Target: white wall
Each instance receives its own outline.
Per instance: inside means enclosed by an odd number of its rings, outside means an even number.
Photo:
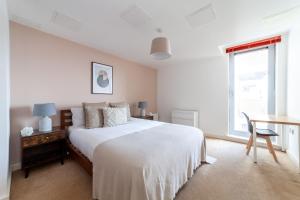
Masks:
[[[6,0],[0,0],[0,98],[0,132],[0,176],[0,199],[8,199],[9,193],[10,178],[9,161],[9,101],[10,103],[9,94],[9,29],[7,7]]]
[[[288,57],[288,89],[287,94],[288,92],[287,104],[288,114],[291,116],[295,117],[300,118],[300,92],[299,88],[300,84],[300,27],[296,27],[298,28],[293,28],[290,32],[289,42]]]
[[[288,59],[288,67],[287,72],[288,70],[287,87],[287,114],[292,117],[300,119],[300,88],[299,90],[300,82],[300,27],[295,27],[291,29],[289,38]],[[289,136],[288,141],[288,151],[292,158],[299,164],[299,133],[298,135],[299,128],[294,126],[290,126],[288,133]]]
[[[170,122],[171,118],[171,111],[176,108],[181,109],[199,110],[199,127],[206,133],[225,136],[228,131],[228,59],[224,56],[222,57],[216,57],[199,60],[191,62],[179,62],[173,65],[159,68],[158,73],[157,95],[158,109],[160,120]]]

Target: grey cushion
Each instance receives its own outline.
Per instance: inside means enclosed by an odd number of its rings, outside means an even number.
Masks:
[[[109,105],[105,102],[100,102],[102,103],[83,103],[84,112],[85,116],[85,127],[89,129],[92,128],[96,128],[103,127],[103,110],[101,110]]]

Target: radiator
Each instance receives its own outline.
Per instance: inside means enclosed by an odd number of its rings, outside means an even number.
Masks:
[[[172,123],[185,125],[190,126],[196,127],[197,128],[199,127],[198,122],[199,124],[198,117],[198,111],[190,110],[173,110],[172,113]]]

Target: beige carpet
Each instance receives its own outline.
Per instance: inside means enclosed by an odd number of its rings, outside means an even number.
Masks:
[[[208,154],[215,157],[219,160],[213,165],[204,165],[199,168],[191,179],[182,189],[177,195],[176,200],[276,200],[300,200],[300,176],[286,154],[280,152],[276,152],[279,158],[280,164],[274,162],[271,155],[266,149],[258,149],[258,165],[253,165],[251,156],[245,156],[245,145],[219,140],[207,139]],[[22,172],[18,171],[13,174],[11,193],[11,200],[64,200],[62,199],[82,200],[91,199],[92,180],[78,164],[73,161],[68,161],[62,166],[57,163],[52,164],[33,170],[28,179],[24,179]]]

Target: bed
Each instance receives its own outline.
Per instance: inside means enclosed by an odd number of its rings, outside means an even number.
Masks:
[[[75,159],[89,174],[93,176],[93,198],[101,200],[157,200],[174,199],[180,188],[191,178],[195,170],[206,160],[205,138],[201,130],[193,127],[133,118],[126,124],[114,127],[104,128],[86,129],[83,127],[72,127],[72,114],[70,110],[61,110],[61,127],[69,130],[68,144],[71,157]]]

